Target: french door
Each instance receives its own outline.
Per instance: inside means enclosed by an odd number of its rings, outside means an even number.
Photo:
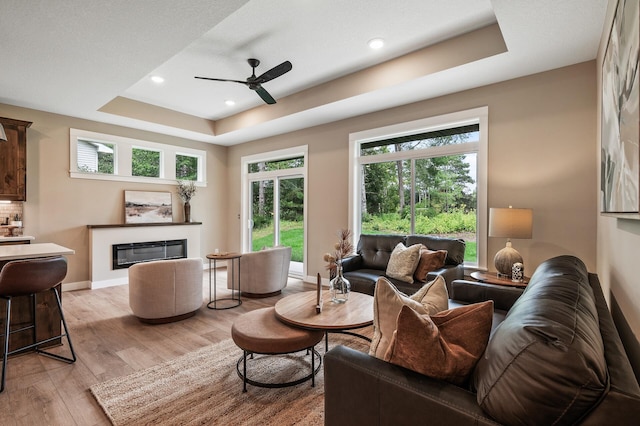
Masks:
[[[289,156],[273,159],[263,160],[264,157],[254,156],[243,159],[245,171],[246,169],[243,202],[243,213],[247,226],[243,231],[244,251],[258,251],[264,248],[278,246],[288,246],[292,248],[292,255],[290,267],[290,276],[304,277],[304,265],[306,250],[305,238],[306,174],[306,155],[293,157]]]

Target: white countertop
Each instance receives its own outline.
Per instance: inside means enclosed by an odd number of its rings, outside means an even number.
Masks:
[[[38,243],[34,244],[0,245],[0,261],[21,259],[25,259],[43,257],[75,254],[74,250],[52,243]]]
[[[4,236],[0,236],[0,243],[4,241],[18,241],[31,240],[35,240],[35,237],[31,236],[14,236],[8,237]]]

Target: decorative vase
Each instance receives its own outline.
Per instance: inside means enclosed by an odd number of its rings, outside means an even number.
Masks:
[[[350,283],[343,275],[342,263],[338,260],[337,267],[337,276],[330,281],[330,293],[332,302],[337,303],[343,303],[347,302],[349,296],[350,288]]]
[[[189,200],[188,202],[187,200],[184,204],[184,221],[187,222],[191,222],[191,214],[190,212],[191,208]]]

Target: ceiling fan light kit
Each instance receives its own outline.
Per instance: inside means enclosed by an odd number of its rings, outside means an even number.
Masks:
[[[252,75],[244,81],[239,80],[203,77],[196,76],[195,78],[199,79],[215,81],[230,82],[246,85],[249,89],[254,90],[266,104],[275,104],[276,100],[262,87],[263,83],[270,81],[290,71],[293,68],[291,62],[286,61],[270,69],[259,76],[256,76],[255,69],[259,66],[260,62],[258,59],[250,58],[247,61],[252,68]]]

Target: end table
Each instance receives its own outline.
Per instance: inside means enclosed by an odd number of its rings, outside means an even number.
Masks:
[[[220,252],[222,253],[209,254],[205,257],[209,260],[209,302],[206,306],[210,309],[220,310],[233,308],[241,305],[240,272],[240,263],[241,253],[231,252]],[[231,297],[221,298],[217,298],[217,277],[215,271],[218,260],[228,261],[227,272],[227,280],[231,280]],[[225,303],[226,306],[218,307],[219,301],[233,301],[230,305]],[[212,260],[213,262],[213,298],[212,295]],[[229,266],[231,267],[229,271]]]
[[[472,278],[479,282],[499,285],[508,286],[519,287],[521,288],[526,287],[529,281],[529,277],[524,277],[523,282],[515,282],[510,279],[506,278],[498,277],[497,273],[486,272],[480,271],[476,271],[469,274]]]

